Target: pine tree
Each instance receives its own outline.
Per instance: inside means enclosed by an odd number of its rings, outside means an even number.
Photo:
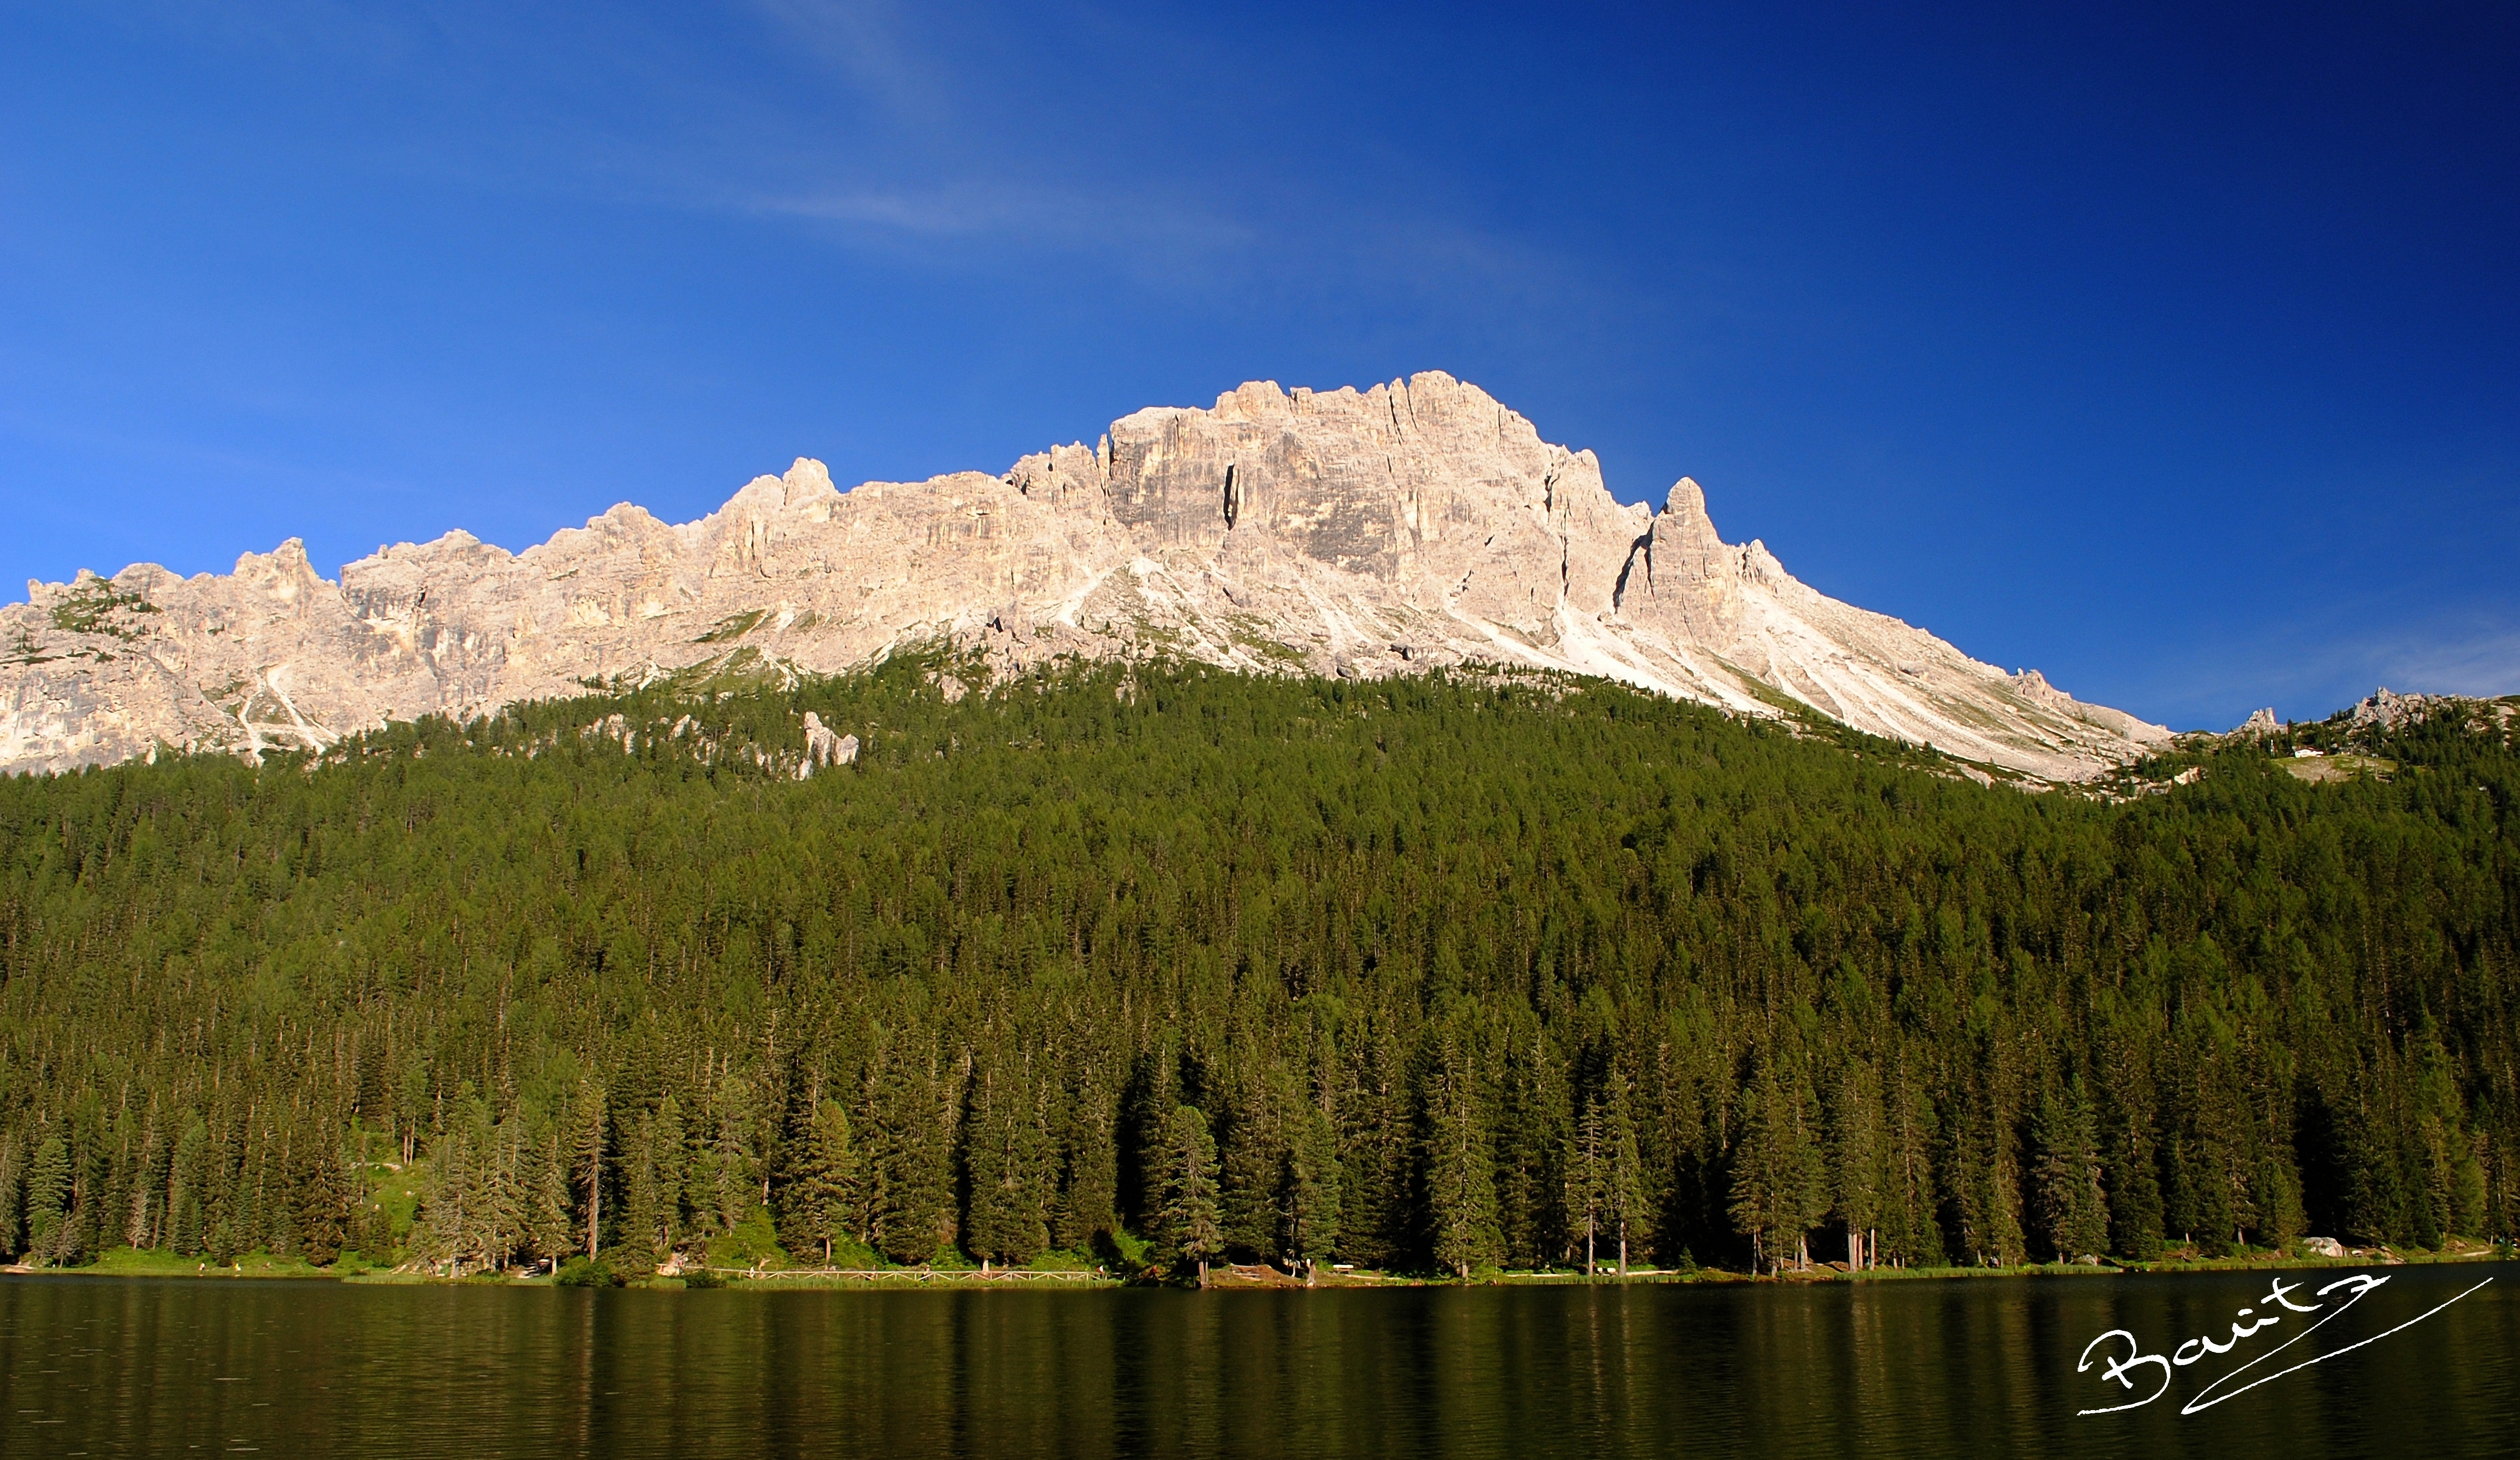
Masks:
[[[567,1164],[557,1127],[545,1127],[539,1142],[528,1146],[529,1163],[522,1235],[526,1252],[556,1268],[575,1247]]]
[[[660,1261],[678,1251],[686,1237],[686,1184],[689,1161],[681,1104],[670,1092],[660,1100],[654,1113],[650,1143],[650,1158],[652,1183],[651,1226],[643,1235]]]
[[[573,1136],[573,1181],[582,1195],[584,1252],[591,1261],[601,1255],[606,1161],[608,1145],[608,1102],[604,1091],[590,1082],[580,1085],[574,1104]]]
[[[1327,1115],[1308,1103],[1298,1108],[1289,1125],[1290,1139],[1284,1152],[1281,1182],[1279,1249],[1290,1262],[1304,1264],[1308,1270],[1337,1251],[1342,1178],[1336,1157],[1335,1132]]]
[[[2109,1249],[2118,1255],[2139,1261],[2158,1260],[2165,1233],[2159,1155],[2155,1147],[2156,1102],[2148,1062],[2139,1054],[2139,1036],[2117,1028],[2113,1020],[2094,1043],[2099,1065],[2110,1076],[2099,1085],[2104,1101],[2106,1140],[2103,1185],[2109,1196]]]
[[[1193,1107],[1180,1105],[1166,1123],[1158,1237],[1167,1257],[1194,1264],[1197,1282],[1204,1287],[1209,1262],[1222,1249],[1216,1171],[1217,1152],[1204,1113]]]
[[[1545,1022],[1533,1017],[1505,1046],[1506,1075],[1498,1122],[1500,1225],[1508,1263],[1534,1267],[1565,1260],[1570,1250],[1569,1198],[1578,1183],[1568,1169],[1568,1158],[1579,1140],[1569,1121],[1567,1073],[1547,1041]],[[1574,1240],[1580,1240],[1583,1216],[1574,1218]]]
[[[1499,1255],[1493,1154],[1472,1064],[1462,1035],[1449,1029],[1439,1037],[1425,1097],[1426,1111],[1423,1156],[1431,1253],[1436,1262],[1464,1280],[1476,1268],[1494,1265]]]
[[[517,1114],[491,1127],[482,1145],[487,1149],[486,1172],[475,1209],[477,1221],[471,1229],[471,1242],[483,1265],[503,1272],[525,1247],[532,1192],[530,1146],[523,1116]],[[489,1118],[485,1108],[476,1118],[485,1123]]]
[[[968,1197],[966,1247],[985,1260],[1015,1267],[1031,1263],[1049,1244],[1047,1172],[1048,1133],[1041,1126],[1038,1105],[1019,1063],[999,1059],[980,1066],[974,1074],[966,1130],[966,1174]]]
[[[1610,1201],[1610,1156],[1605,1121],[1599,1100],[1587,1101],[1570,1133],[1568,1154],[1562,1163],[1567,1185],[1566,1205],[1574,1220],[1583,1269],[1587,1278],[1598,1275],[1599,1255]]]
[[[202,1197],[209,1175],[209,1134],[204,1124],[197,1118],[188,1123],[169,1167],[167,1201],[166,1245],[179,1255],[198,1255],[203,1252],[206,1238]]]
[[[1058,1248],[1080,1254],[1093,1250],[1099,1240],[1106,1238],[1116,1223],[1119,1186],[1116,1106],[1108,1086],[1089,1072],[1078,1082],[1067,1103],[1061,1144],[1058,1188],[1053,1238]]]
[[[70,1163],[68,1147],[58,1132],[47,1132],[37,1144],[27,1169],[26,1198],[28,1258],[34,1266],[53,1266],[68,1260],[74,1249],[75,1235],[69,1208],[70,1186]]]
[[[1274,1068],[1246,1067],[1238,1070],[1232,1083],[1240,1091],[1231,1101],[1219,1151],[1220,1222],[1225,1249],[1257,1257],[1279,1255],[1279,1197],[1289,1152],[1282,1107],[1292,1099],[1282,1086],[1283,1072]]]
[[[759,1205],[761,1188],[761,1124],[752,1084],[738,1073],[723,1077],[717,1094],[716,1128],[707,1176],[708,1214],[712,1231],[731,1232]]]
[[[1924,1085],[1921,1061],[1906,1048],[1894,1048],[1885,1096],[1886,1193],[1884,1222],[1887,1262],[1908,1266],[1939,1265],[1946,1260],[1946,1244],[1936,1213],[1936,1175],[1932,1159],[1933,1131],[1937,1124],[1937,1113]]]
[[[416,1255],[433,1265],[442,1264],[458,1276],[476,1255],[480,1225],[479,1197],[484,1175],[469,1130],[461,1127],[434,1137],[428,1149],[430,1182],[421,1198],[410,1242]],[[223,1255],[214,1243],[213,1256]]]
[[[332,1265],[350,1242],[355,1190],[341,1154],[311,1130],[304,1135],[297,1184],[298,1196],[293,1219],[305,1258],[316,1265]]]
[[[157,1247],[163,1214],[160,1206],[162,1200],[164,1153],[153,1103],[135,1164],[128,1174],[129,1188],[126,1194],[126,1219],[121,1239],[128,1248],[143,1250]]]
[[[950,1129],[942,1118],[941,1101],[924,1052],[897,1049],[887,1052],[878,1072],[872,1121],[869,1233],[875,1246],[893,1261],[908,1264],[930,1262],[942,1246],[953,1214],[950,1185]]]
[[[672,1226],[666,1213],[668,1201],[657,1152],[658,1136],[654,1112],[642,1112],[632,1118],[630,1129],[620,1153],[623,1200],[615,1260],[626,1258],[651,1267],[660,1260],[671,1238]]]
[[[1649,1216],[1644,1174],[1639,1150],[1633,1109],[1633,1086],[1622,1065],[1614,1057],[1609,1063],[1601,1099],[1603,1142],[1606,1156],[1606,1212],[1615,1241],[1618,1271],[1623,1278],[1629,1270],[1632,1238],[1642,1233]]]
[[[24,1167],[22,1157],[23,1144],[18,1132],[11,1129],[0,1132],[0,1255],[17,1255],[24,1252],[23,1203]]]
[[[1850,1060],[1840,1071],[1831,1104],[1826,1160],[1834,1214],[1845,1229],[1850,1271],[1868,1267],[1868,1234],[1877,1227],[1880,1213],[1881,1100],[1879,1077],[1869,1061]]]
[[[2066,1088],[2044,1091],[2035,1134],[2040,1153],[2036,1170],[2044,1236],[2058,1261],[2100,1253],[2107,1243],[2108,1213],[2095,1125],[2079,1074]]]
[[[1773,1069],[1764,1065],[1756,1081],[1745,1094],[1741,1139],[1736,1151],[1730,1211],[1736,1228],[1751,1242],[1754,1265],[1773,1273],[1802,1258],[1805,1236],[1826,1210],[1825,1173],[1799,1087],[1780,1079]]]
[[[850,1238],[849,1206],[857,1165],[846,1111],[837,1101],[825,1100],[816,1107],[804,1140],[793,1148],[798,1154],[784,1194],[782,1231],[786,1241],[798,1253],[816,1253],[827,1265],[832,1260],[834,1243]]]

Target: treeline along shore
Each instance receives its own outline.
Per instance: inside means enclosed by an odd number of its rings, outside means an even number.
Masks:
[[[204,1266],[253,1252],[459,1274],[592,1256],[598,1270],[982,1263],[1185,1272],[1213,1261],[1464,1276],[1494,1269],[1992,1265],[2295,1249],[2306,1234],[2427,1249],[2508,1238],[2520,1213],[2520,876],[2508,728],[2485,712],[2186,747],[2098,794],[1972,785],[1933,755],[1811,723],[1756,724],[1595,682],[1469,674],[1354,684],[1155,665],[1076,667],[967,692],[947,658],[782,687],[681,683],[379,731],[313,757],[179,758],[0,786],[0,1248],[37,1266],[87,1263],[130,1248]],[[2321,738],[2364,769],[2318,784],[2287,773],[2281,752]],[[853,764],[807,747],[805,711],[860,743]]]

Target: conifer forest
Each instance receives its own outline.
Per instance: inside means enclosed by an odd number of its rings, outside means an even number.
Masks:
[[[2476,710],[2390,730],[2333,721],[2269,741],[2191,742],[2096,794],[1977,785],[1932,754],[1805,721],[1750,722],[1594,681],[1464,673],[1359,684],[1150,664],[1081,666],[968,691],[935,654],[832,681],[654,687],[376,731],[314,757],[178,757],[0,786],[0,1248],[33,1264],[75,1264],[126,1247],[217,1262],[252,1251],[463,1273],[587,1257],[613,1274],[689,1261],[824,1267],[1075,1262],[1152,1272],[1229,1260],[1466,1276],[1497,1268],[1998,1264],[2275,1248],[2314,1233],[2365,1244],[2508,1239],[2520,1214],[2520,769],[2505,723]],[[2294,743],[2360,752],[2363,773],[2314,783],[2287,771]],[[804,713],[860,741],[853,764],[808,759]]]

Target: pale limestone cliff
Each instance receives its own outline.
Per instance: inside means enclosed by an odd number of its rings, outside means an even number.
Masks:
[[[1149,408],[1113,423],[1102,440],[1029,455],[1001,477],[973,473],[837,490],[818,461],[749,482],[708,518],[671,525],[627,503],[517,555],[455,531],[430,543],[383,548],[324,580],[296,542],[240,560],[234,573],[182,578],[151,565],[29,589],[29,602],[0,610],[0,770],[61,770],[179,749],[316,748],[389,718],[476,714],[509,703],[704,668],[774,674],[842,671],[908,645],[951,640],[1006,672],[1064,655],[1172,654],[1239,669],[1375,677],[1470,661],[1592,673],[1758,715],[1789,698],[1866,730],[2053,780],[2081,779],[2167,740],[2166,730],[2057,692],[2033,670],[2009,675],[1909,624],[1825,598],[1791,577],[1762,545],[1722,542],[1695,482],[1682,479],[1657,513],[1614,501],[1591,453],[1560,448],[1478,388],[1432,372],[1360,392],[1244,385],[1204,409]],[[808,763],[846,762],[817,744]]]

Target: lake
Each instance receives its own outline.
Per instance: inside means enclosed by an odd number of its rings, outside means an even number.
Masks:
[[[2390,1280],[2256,1374],[2379,1334],[2493,1278],[2411,1327],[2182,1419],[2179,1410],[2214,1378],[2299,1329],[2272,1328],[2191,1367],[2143,1366],[2133,1393],[2074,1369],[2088,1343],[2117,1328],[2162,1355],[2200,1334],[2228,1343],[2237,1308],[2313,1321],[2267,1304],[2267,1272],[1773,1286],[1443,1288],[1369,1291],[963,1291],[656,1292],[33,1276],[0,1279],[0,1450],[9,1455],[209,1453],[537,1456],[1513,1456],[2369,1455],[2507,1455],[2520,1436],[2520,1268],[2492,1263],[2368,1269]],[[2076,1414],[2150,1392],[2159,1371],[2176,1376],[2165,1398],[2125,1414]],[[2345,1271],[2284,1274],[2300,1304]]]

